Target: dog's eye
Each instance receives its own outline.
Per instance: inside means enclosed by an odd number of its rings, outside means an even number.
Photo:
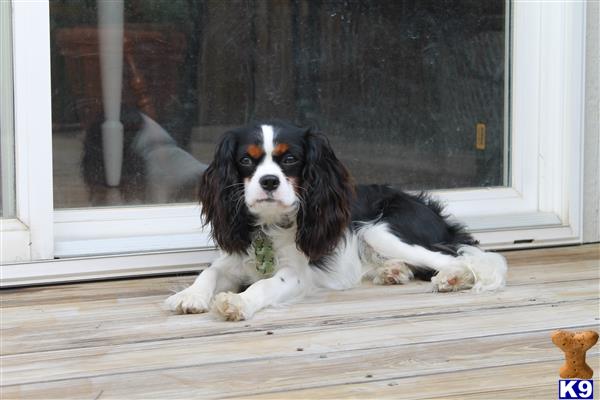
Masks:
[[[286,165],[290,165],[295,164],[298,160],[297,158],[290,154],[288,154],[284,156],[282,160],[282,163]]]
[[[246,156],[239,160],[240,165],[245,166],[251,166],[253,163],[252,159],[250,157]]]

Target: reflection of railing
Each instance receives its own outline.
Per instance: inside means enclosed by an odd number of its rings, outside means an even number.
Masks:
[[[123,62],[123,55],[124,5],[123,0],[98,0],[98,18],[100,61],[104,115],[105,120],[102,125],[102,142],[105,177],[107,186],[118,186],[120,182],[123,154],[123,126],[120,120]]]

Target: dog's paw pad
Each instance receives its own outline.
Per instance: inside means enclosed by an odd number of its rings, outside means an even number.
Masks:
[[[186,289],[167,298],[165,301],[166,306],[172,311],[183,314],[192,313],[203,313],[208,311],[208,302],[203,294],[187,289]]]
[[[250,317],[245,309],[246,309],[243,299],[239,294],[229,292],[225,293],[224,292],[218,294],[215,298],[213,304],[213,311],[219,316],[225,320],[230,321],[239,321],[244,320]]]
[[[431,281],[434,285],[434,290],[441,292],[449,292],[462,290],[469,289],[474,286],[474,278],[472,274],[468,272],[454,271],[455,272],[448,271],[450,272],[441,272],[436,275],[432,277]]]
[[[372,283],[380,285],[385,285],[404,284],[409,282],[413,277],[413,273],[410,269],[405,263],[396,261],[387,261],[384,265],[384,267],[377,270]]]

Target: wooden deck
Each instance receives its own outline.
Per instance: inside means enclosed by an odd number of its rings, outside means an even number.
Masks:
[[[461,293],[430,293],[426,283],[384,287],[365,286],[344,292],[329,292],[288,307],[260,312],[253,320],[236,323],[216,321],[208,315],[173,315],[162,308],[164,297],[194,280],[192,276],[153,278],[6,290],[2,292],[1,398],[75,398],[79,399],[138,398],[264,398],[279,399],[380,398],[413,399],[439,398],[460,399],[557,399],[557,373],[564,356],[548,337],[553,329],[599,329],[600,245],[506,252],[509,263],[508,287],[501,292],[481,294]],[[588,362],[595,371],[595,380],[600,374],[600,344],[588,351]],[[595,381],[595,392],[598,399],[600,384]]]

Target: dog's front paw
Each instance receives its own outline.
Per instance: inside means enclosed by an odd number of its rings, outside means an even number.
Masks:
[[[447,292],[463,290],[472,288],[474,284],[474,276],[470,271],[457,269],[455,270],[440,272],[431,279],[431,281],[434,285],[434,290],[441,292]]]
[[[183,314],[190,313],[203,313],[209,311],[209,301],[205,295],[197,291],[192,290],[188,288],[171,296],[165,300],[166,306],[172,311]]]
[[[216,295],[213,304],[213,312],[225,320],[230,321],[239,321],[249,319],[252,315],[244,300],[239,294],[228,292],[223,292]]]

